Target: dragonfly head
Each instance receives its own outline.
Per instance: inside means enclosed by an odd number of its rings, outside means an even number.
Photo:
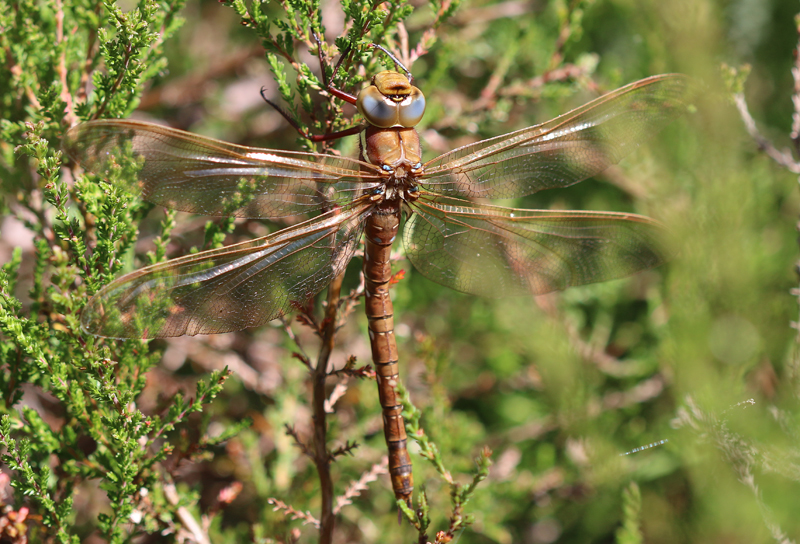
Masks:
[[[356,106],[358,110],[371,125],[380,128],[400,127],[413,128],[421,119],[425,110],[425,99],[423,94],[417,87],[413,86],[406,75],[391,71],[382,71],[374,76],[370,85],[364,89],[358,94]]]

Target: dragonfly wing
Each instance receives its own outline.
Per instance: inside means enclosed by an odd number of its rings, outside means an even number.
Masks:
[[[689,80],[683,75],[669,74],[647,78],[630,84],[545,123],[456,149],[425,164],[426,174],[421,184],[427,190],[443,195],[468,198],[515,198],[546,189],[569,186],[601,172],[619,161],[644,141],[686,111]]]
[[[433,281],[459,291],[486,297],[496,297],[526,293],[538,295],[575,286],[615,279],[662,264],[667,259],[660,240],[663,236],[663,228],[656,222],[640,215],[609,212],[555,211],[515,209],[492,206],[473,207],[463,200],[443,197],[427,197],[413,203],[414,212],[406,223],[403,237],[407,256],[417,270]]]
[[[229,332],[263,324],[286,313],[295,302],[302,303],[328,285],[334,277],[343,271],[352,257],[363,228],[362,216],[373,204],[363,199],[349,208],[328,212],[310,221],[293,226],[259,239],[183,257],[148,267],[123,276],[105,287],[90,300],[82,313],[82,328],[90,334],[116,338],[153,338]]]
[[[240,146],[157,125],[128,120],[98,120],[77,125],[66,133],[63,144],[65,152],[88,170],[101,175],[115,168],[135,168],[137,183],[125,189],[140,194],[147,201],[172,209],[212,216],[231,216],[253,218],[275,218],[301,215],[344,205],[381,184],[376,167],[351,159],[320,154],[278,151]]]

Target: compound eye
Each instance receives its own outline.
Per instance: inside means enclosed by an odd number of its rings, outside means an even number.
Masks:
[[[426,104],[425,98],[422,92],[416,87],[411,86],[412,91],[408,98],[401,103],[399,111],[399,124],[406,128],[410,128],[416,126],[420,121],[424,115]]]
[[[379,128],[388,128],[398,124],[398,106],[389,98],[381,94],[379,90],[373,84],[359,92],[356,105],[359,112],[364,116],[368,123]]]

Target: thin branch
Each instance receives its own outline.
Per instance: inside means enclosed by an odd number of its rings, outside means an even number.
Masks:
[[[321,497],[320,544],[328,544],[332,543],[335,518],[333,511],[333,485],[330,472],[330,455],[327,449],[327,428],[325,404],[327,397],[325,390],[330,356],[333,350],[337,321],[336,316],[339,303],[341,288],[344,274],[340,274],[333,280],[328,289],[327,306],[320,333],[322,344],[313,373],[313,399],[314,450],[313,458],[320,479]]]
[[[66,105],[64,118],[68,126],[77,124],[79,120],[74,112],[74,105],[67,81],[66,48],[63,48],[56,64],[56,70],[61,87],[61,91],[60,96]],[[64,30],[63,25],[64,21],[63,0],[56,0],[55,4],[56,10],[56,49],[64,40]]]
[[[733,98],[736,106],[745,125],[746,130],[756,143],[758,147],[777,163],[793,173],[800,174],[800,165],[788,150],[778,151],[770,141],[759,132],[755,122],[749,111],[744,95],[741,93],[734,93]]]
[[[502,86],[505,73],[510,65],[509,61],[513,60],[513,55],[509,53],[500,62],[490,77],[481,93],[480,97],[470,104],[467,111],[472,112],[488,109],[493,107],[498,97],[514,97],[519,96],[528,97],[535,96],[547,83],[581,79],[586,79],[588,88],[596,91],[596,86],[588,77],[591,67],[572,64],[565,64],[557,68],[546,71],[540,75],[520,83]],[[447,119],[444,123],[450,123]]]
[[[97,54],[96,56],[98,29],[92,26],[87,37],[87,43],[85,59],[81,73],[76,96],[79,102],[85,102],[89,91],[89,84],[94,67],[97,61]],[[99,20],[99,16],[102,8],[102,1],[97,1],[93,9],[95,17]]]
[[[345,375],[340,382],[336,384],[333,390],[328,398],[325,402],[325,413],[333,413],[334,411],[333,407],[340,398],[346,393],[348,386],[349,378]]]
[[[565,64],[557,68],[548,70],[540,75],[521,83],[508,86],[498,92],[499,96],[530,96],[533,91],[540,89],[546,84],[552,82],[586,78],[591,68],[587,66],[572,64]],[[596,91],[596,88],[589,79],[589,88]]]
[[[364,293],[365,285],[365,280],[363,272],[362,270],[359,275],[359,284],[356,288],[352,289],[349,295],[340,300],[339,321],[336,328],[339,328],[345,324],[350,316],[358,305]],[[363,257],[363,253],[361,254],[356,254],[355,257]]]
[[[407,30],[404,23],[400,21],[397,26],[397,33],[400,38],[400,55],[398,55],[404,65],[409,69],[413,61],[412,60],[409,51],[409,38]]]
[[[306,353],[300,341],[299,337],[297,337],[292,329],[289,321],[281,317],[284,331],[289,338],[293,341],[298,351],[293,353],[292,355],[303,363],[308,369],[313,371],[310,358]]]
[[[563,51],[566,44],[572,34],[571,20],[573,12],[576,10],[581,0],[574,0],[569,7],[567,12],[564,16],[562,20],[558,35],[548,68],[551,70],[555,69],[563,63]]]
[[[320,521],[313,517],[313,516],[309,511],[303,512],[297,510],[276,498],[270,498],[267,500],[268,504],[274,505],[273,511],[283,511],[284,515],[290,517],[294,520],[300,519],[303,520],[303,524],[311,524],[320,529]]]
[[[498,90],[503,83],[507,73],[512,65],[518,50],[517,41],[515,40],[512,46],[508,47],[500,59],[481,92],[480,98],[471,105],[476,110],[481,110],[490,107],[494,107]]]
[[[344,506],[352,504],[352,499],[359,496],[368,488],[368,484],[377,480],[378,476],[388,473],[388,457],[384,456],[379,463],[375,464],[365,473],[359,479],[354,481],[349,485],[344,494],[336,498],[336,505],[333,511],[334,515],[338,514]]]
[[[302,439],[301,439],[294,426],[285,423],[284,427],[287,435],[291,436],[294,441],[296,446],[301,450],[304,455],[313,460],[314,460],[314,453]]]
[[[342,376],[355,377],[361,379],[375,380],[375,372],[370,365],[366,365],[356,368],[355,365],[356,360],[354,356],[351,356],[344,368],[331,371],[329,375],[332,376]]]
[[[336,459],[338,457],[346,455],[353,455],[353,451],[359,448],[359,444],[355,441],[352,442],[348,441],[344,446],[340,447],[333,451],[329,455],[329,461],[333,463]]]
[[[201,527],[187,508],[181,506],[177,508],[177,516],[183,525],[191,534],[197,544],[212,544],[208,535]],[[179,503],[179,496],[173,483],[166,483],[163,488],[165,496],[170,504],[176,507]]]
[[[128,69],[128,65],[132,56],[133,50],[130,44],[125,44],[123,68],[119,72],[108,93],[104,95],[103,99],[99,106],[95,111],[91,118],[92,119],[100,119],[121,84]]]

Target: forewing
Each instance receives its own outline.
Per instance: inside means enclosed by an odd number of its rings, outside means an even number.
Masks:
[[[406,223],[403,236],[407,256],[417,270],[433,281],[461,292],[490,297],[496,297],[527,293],[538,295],[565,288],[619,278],[662,264],[666,257],[662,245],[663,229],[654,221],[640,215],[608,212],[552,211],[514,209],[491,206],[474,207],[462,200],[443,197],[426,197],[413,204],[413,213]]]
[[[594,175],[619,161],[644,141],[686,111],[689,80],[683,75],[671,74],[650,77],[630,84],[545,123],[456,149],[425,164],[426,174],[421,183],[426,190],[445,195],[470,198],[515,198],[546,189],[569,186]]]
[[[352,256],[363,228],[363,216],[373,204],[363,199],[349,208],[328,212],[312,220],[251,241],[183,257],[145,268],[123,276],[105,287],[90,300],[82,313],[82,328],[91,335],[119,338],[153,338],[228,332],[261,325],[286,313],[294,303],[302,303],[328,285],[346,266]]]
[[[112,169],[131,164],[136,169],[137,185],[125,188],[141,195],[145,200],[172,209],[212,216],[230,216],[252,218],[275,218],[300,215],[344,205],[379,185],[380,180],[375,167],[352,159],[319,154],[277,151],[240,146],[157,125],[127,120],[97,120],[75,126],[65,134],[63,146],[67,154],[89,171],[102,175]]]

